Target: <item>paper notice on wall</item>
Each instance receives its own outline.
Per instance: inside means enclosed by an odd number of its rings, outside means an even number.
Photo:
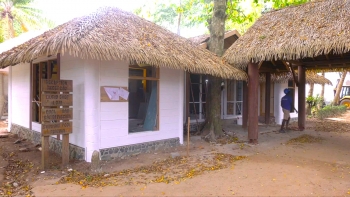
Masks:
[[[126,90],[122,88],[120,88],[119,95],[119,97],[120,95],[123,99],[128,100],[129,92]]]
[[[110,100],[114,100],[117,101],[119,100],[120,92],[121,89],[120,88],[104,87],[105,90]]]

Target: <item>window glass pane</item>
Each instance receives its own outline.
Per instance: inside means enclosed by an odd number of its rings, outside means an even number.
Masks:
[[[57,60],[52,60],[54,61],[49,61],[50,71],[51,72],[49,78],[52,79],[58,80],[59,78],[58,67]]]
[[[129,67],[129,77],[139,77],[140,79],[129,78],[129,87],[128,85],[129,93],[129,98],[128,102],[129,108],[129,133],[134,133],[148,131],[155,131],[159,129],[158,126],[159,125],[158,110],[159,103],[158,102],[158,89],[159,82],[148,78],[157,78],[158,69],[148,66],[137,66],[133,65]]]
[[[199,90],[200,85],[198,84],[192,84],[190,92],[190,102],[199,102],[200,92],[200,88]]]
[[[192,84],[196,84],[200,83],[200,81],[201,75],[197,74],[190,74],[190,81]]]
[[[205,119],[206,108],[206,104],[204,103],[190,103],[190,107],[189,105],[190,111],[190,119],[192,120],[196,120],[196,119],[201,121]]]
[[[236,101],[243,101],[243,81],[236,81]]]
[[[242,111],[243,103],[241,102],[236,102],[236,114],[234,115],[242,115]]]
[[[227,103],[227,115],[233,115],[234,113],[233,114],[234,110],[234,104],[236,103],[231,102],[229,103]]]

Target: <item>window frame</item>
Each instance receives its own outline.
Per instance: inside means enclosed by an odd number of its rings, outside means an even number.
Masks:
[[[134,134],[148,132],[152,132],[159,131],[160,129],[160,113],[159,115],[160,109],[159,111],[160,101],[160,68],[158,67],[153,66],[149,65],[145,66],[140,66],[136,64],[130,64],[128,68],[128,82],[129,84],[129,80],[133,80],[152,81],[157,81],[157,97],[156,101],[157,105],[156,126],[154,130],[148,131],[144,131],[132,133],[129,132],[129,127],[130,125],[129,120],[129,116],[128,119],[128,134]],[[137,76],[130,76],[130,74],[129,70],[132,69],[147,69],[142,67],[151,67],[155,72],[155,77]],[[128,104],[129,106],[129,102],[128,100]]]

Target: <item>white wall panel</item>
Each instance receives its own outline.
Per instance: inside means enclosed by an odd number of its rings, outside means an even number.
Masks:
[[[30,127],[29,119],[30,111],[29,113],[30,105],[30,64],[28,63],[22,63],[12,67],[12,119],[12,123],[17,124],[26,128]]]
[[[179,137],[182,144],[183,128],[183,100],[184,84],[183,71],[163,68],[160,68],[159,105],[159,131],[153,131],[134,133],[128,133],[128,102],[119,102],[111,103],[101,102],[101,148],[106,148],[139,143]],[[101,78],[101,85],[120,86],[128,86],[128,77],[125,77],[125,73],[128,73],[128,66],[127,62],[118,62],[119,65],[108,65],[101,66]],[[115,77],[110,78],[110,73],[115,72]],[[108,77],[103,76],[102,70],[107,75]]]

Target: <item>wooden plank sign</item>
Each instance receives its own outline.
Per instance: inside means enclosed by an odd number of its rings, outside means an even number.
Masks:
[[[42,94],[41,97],[41,105],[42,107],[55,106],[69,106],[73,105],[73,95],[71,94]]]
[[[46,109],[42,109],[41,118],[41,120],[45,122],[50,121],[67,120],[73,119],[73,108],[44,108]]]
[[[41,127],[41,135],[44,136],[56,135],[63,134],[68,134],[72,133],[72,122],[60,122],[56,123],[42,123]]]
[[[42,79],[41,83],[41,91],[52,92],[73,92],[73,84],[72,80],[58,80],[46,79]]]

